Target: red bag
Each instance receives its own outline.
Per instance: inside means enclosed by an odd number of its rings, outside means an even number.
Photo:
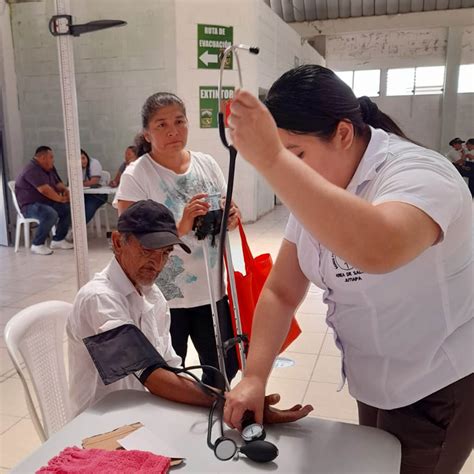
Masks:
[[[251,341],[251,330],[255,308],[262,289],[273,265],[272,257],[269,253],[263,254],[254,258],[249,247],[245,233],[242,225],[240,221],[238,226],[240,235],[246,274],[236,271],[234,272],[236,289],[239,307],[242,331]],[[279,351],[282,352],[300,335],[301,330],[295,318],[293,318],[287,337]],[[233,306],[232,296],[228,279],[227,289],[230,305],[234,334],[237,334]],[[240,367],[241,365],[239,352],[237,351]]]

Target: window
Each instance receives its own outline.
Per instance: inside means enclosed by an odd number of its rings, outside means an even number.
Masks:
[[[354,71],[354,80],[353,89],[354,93],[357,97],[366,96],[373,97],[381,95],[379,91],[380,85],[380,70],[366,70]]]
[[[458,87],[458,93],[474,93],[474,64],[460,65]]]
[[[370,96],[372,97],[379,96],[380,80],[380,69],[368,70],[344,71],[334,72],[350,87],[351,87],[354,93],[357,97],[364,96]]]
[[[414,86],[415,74],[415,68],[402,68],[398,69],[388,69],[387,74],[387,96],[412,95]]]
[[[348,86],[352,88],[353,84],[353,75],[354,71],[338,71],[340,72],[335,72],[336,75],[345,82]]]
[[[436,66],[432,67],[417,67],[415,71],[415,95],[440,94],[443,92],[444,80],[445,66]]]
[[[445,66],[431,66],[429,67],[403,68],[391,69],[387,70],[387,96],[417,95],[436,94],[442,94],[444,85],[444,76]]]

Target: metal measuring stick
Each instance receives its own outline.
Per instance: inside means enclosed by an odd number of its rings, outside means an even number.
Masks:
[[[82,169],[80,162],[80,144],[77,99],[72,37],[86,33],[114,27],[126,25],[126,22],[119,20],[98,20],[79,25],[74,25],[70,13],[70,0],[56,0],[56,15],[51,18],[49,24],[49,32],[57,38],[60,79],[64,124],[68,176],[70,191],[70,205],[72,217],[72,225],[74,241],[74,249],[76,264],[76,274],[78,288],[82,287],[89,279],[88,249],[83,190]]]
[[[64,122],[67,165],[70,194],[70,205],[71,209],[77,284],[79,289],[89,281],[88,245],[85,218],[82,172],[80,157],[80,146],[78,113],[72,36],[68,35],[69,25],[66,15],[70,12],[69,0],[56,0],[56,13],[65,17],[54,19],[54,26],[59,33],[57,37],[61,90]]]

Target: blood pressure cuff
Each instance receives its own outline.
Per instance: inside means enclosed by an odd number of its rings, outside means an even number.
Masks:
[[[140,383],[144,383],[153,370],[161,368],[175,372],[180,370],[170,367],[138,327],[132,324],[125,324],[107,331],[82,339],[104,384],[108,385],[127,376],[138,372]]]

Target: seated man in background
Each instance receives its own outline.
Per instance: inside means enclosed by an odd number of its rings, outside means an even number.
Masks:
[[[472,163],[464,163],[471,166],[472,168],[474,165],[474,138],[469,138],[466,142],[466,149],[465,156],[466,160],[468,160]]]
[[[473,197],[474,195],[474,168],[470,162],[466,161],[472,159],[473,155],[469,152],[473,148],[474,140],[471,141],[471,145],[467,145],[467,149],[463,147],[464,141],[457,137],[450,141],[449,144],[452,148],[447,155],[448,159],[451,161],[458,171],[463,177],[468,178],[468,186]]]
[[[114,179],[110,181],[109,186],[114,187],[118,187],[120,183],[121,176],[128,165],[134,161],[138,159],[137,152],[137,146],[128,146],[125,151],[124,162],[120,166]]]
[[[463,167],[465,160],[465,150],[463,144],[466,142],[458,137],[456,137],[449,142],[449,145],[452,149],[447,153],[447,157],[454,165],[459,171]]]
[[[154,283],[158,275],[165,265],[175,245],[180,245],[184,251],[190,253],[190,249],[179,239],[174,218],[171,212],[163,205],[151,200],[143,200],[133,204],[120,215],[116,230],[112,235],[114,257],[105,269],[80,289],[75,299],[72,312],[69,316],[66,328],[69,341],[69,363],[70,395],[74,415],[79,413],[113,391],[128,389],[148,390],[154,394],[173,401],[201,406],[210,406],[213,401],[212,397],[203,393],[195,381],[160,368],[146,371],[139,376],[144,385],[132,374],[108,385],[104,385],[82,339],[131,323],[138,327],[170,367],[180,367],[181,361],[172,347],[170,333],[170,315],[167,303],[162,293]],[[289,410],[266,409],[266,422],[283,422],[294,421],[307,415],[313,407],[297,405]],[[270,395],[267,399],[267,405],[279,402],[279,395]]]
[[[71,221],[68,189],[62,182],[54,166],[54,154],[49,146],[39,146],[35,152],[34,158],[25,167],[16,180],[15,185],[15,192],[18,203],[24,216],[28,218],[34,218],[39,220],[39,225],[36,231],[31,247],[33,253],[41,255],[48,255],[54,252],[50,249],[72,249],[73,245],[65,240]],[[44,244],[53,226],[57,227],[49,248]]]

